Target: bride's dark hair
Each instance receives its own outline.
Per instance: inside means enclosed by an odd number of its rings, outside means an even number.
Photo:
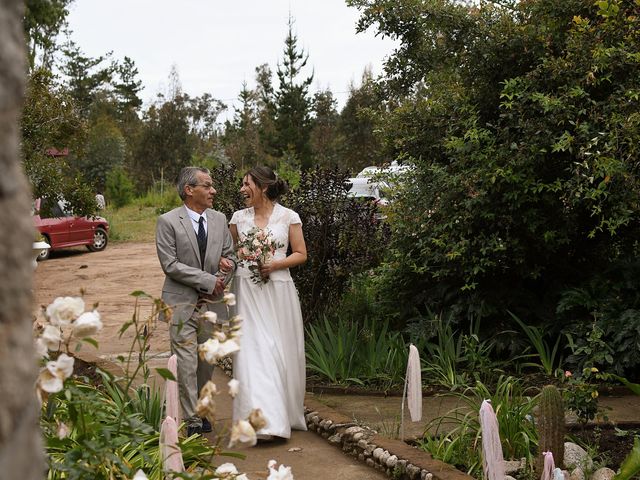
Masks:
[[[266,187],[266,195],[269,200],[274,201],[278,200],[283,195],[289,191],[288,183],[281,178],[270,168],[266,166],[257,166],[250,169],[247,173],[252,179],[255,184],[261,189]]]

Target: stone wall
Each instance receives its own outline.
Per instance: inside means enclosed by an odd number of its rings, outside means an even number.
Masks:
[[[379,435],[369,428],[357,425],[352,419],[333,410],[308,396],[305,400],[305,415],[308,428],[322,436],[330,443],[341,449],[347,454],[357,458],[371,467],[384,472],[391,478],[407,480],[472,480],[472,478],[451,466],[433,458],[427,453],[411,446],[402,441],[385,438]]]

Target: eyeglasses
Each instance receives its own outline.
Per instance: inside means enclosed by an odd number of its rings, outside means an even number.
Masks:
[[[197,184],[190,184],[190,186],[194,187],[199,186],[203,187],[208,190],[209,189],[213,188],[213,184],[209,183],[199,184],[195,183]]]

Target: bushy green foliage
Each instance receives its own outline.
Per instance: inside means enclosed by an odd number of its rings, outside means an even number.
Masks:
[[[307,368],[323,380],[336,384],[355,384],[386,388],[402,385],[408,356],[408,346],[399,332],[389,331],[389,322],[371,318],[365,318],[358,322],[339,317],[333,321],[324,316],[315,322],[307,326],[305,351],[307,360]]]
[[[376,24],[380,33],[397,37],[400,45],[387,62],[384,86],[397,103],[382,127],[390,154],[415,162],[414,182],[408,184],[392,205],[390,254],[381,273],[387,281],[383,291],[394,292],[406,318],[425,304],[436,310],[453,305],[464,316],[470,311],[483,315],[500,314],[508,308],[529,323],[552,319],[560,291],[606,270],[613,262],[637,257],[640,210],[637,167],[640,121],[636,106],[640,86],[636,6],[624,1],[594,2],[589,0],[514,2],[484,2],[478,7],[452,1],[425,2],[378,0],[351,0],[363,12],[361,28]]]
[[[134,186],[127,173],[122,167],[116,167],[107,174],[106,183],[106,200],[112,203],[116,208],[120,208],[130,203],[134,196]]]
[[[376,207],[370,203],[347,197],[344,183],[348,175],[335,170],[314,169],[302,173],[299,185],[283,198],[282,204],[300,213],[309,258],[305,264],[294,269],[293,273],[300,296],[305,317],[308,321],[321,314],[324,309],[338,301],[346,289],[351,275],[366,271],[377,264],[385,243],[384,226],[375,219]]]
[[[579,371],[586,367],[595,366],[599,368],[612,369],[619,374],[625,372],[635,380],[640,378],[637,374],[640,363],[640,294],[637,287],[637,280],[640,273],[640,265],[634,258],[612,264],[609,268],[580,284],[563,292],[557,308],[558,315],[565,327],[572,354],[567,358],[568,366]]]

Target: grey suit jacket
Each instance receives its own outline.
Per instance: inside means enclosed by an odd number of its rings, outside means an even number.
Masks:
[[[216,283],[216,274],[221,256],[231,259],[234,264],[233,270],[225,276],[225,285],[231,280],[236,268],[236,259],[233,247],[233,241],[228,228],[225,215],[212,209],[206,209],[208,239],[204,262],[204,271],[201,267],[201,260],[196,235],[190,218],[185,207],[181,206],[162,215],[158,219],[156,229],[156,243],[157,253],[165,278],[162,293],[162,299],[173,311],[171,320],[174,325],[187,321],[193,313],[200,294],[212,294]],[[209,310],[222,314],[226,313],[222,304],[209,304]],[[166,315],[160,314],[161,320],[169,320]]]

